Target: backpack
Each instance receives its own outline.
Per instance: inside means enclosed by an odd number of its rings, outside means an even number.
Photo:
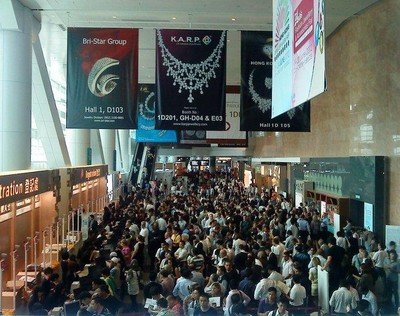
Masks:
[[[237,314],[246,314],[246,307],[243,303],[242,293],[240,292],[238,293],[236,293],[231,296],[232,305],[229,307],[228,312],[229,316],[233,316]]]

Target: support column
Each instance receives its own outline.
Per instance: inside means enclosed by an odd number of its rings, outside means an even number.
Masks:
[[[130,169],[129,152],[130,139],[129,136],[129,130],[118,130],[119,135],[120,139],[120,148],[121,152],[120,153],[123,166],[123,172],[128,173],[129,173]]]
[[[116,170],[115,169],[115,150],[116,146],[115,137],[115,130],[106,130],[102,129],[104,130],[100,130],[100,134],[102,145],[104,156],[105,164],[107,164],[109,173],[111,173]]]
[[[7,16],[9,19],[5,25],[2,22],[0,32],[0,65],[0,171],[8,171],[25,169],[29,169],[31,165],[31,121],[32,87],[32,14],[30,10],[24,7],[18,1],[13,1],[11,6],[5,6],[9,12],[1,12],[0,17]],[[15,17],[15,23],[12,22],[10,16]]]
[[[209,169],[210,173],[215,173],[216,171],[216,157],[214,156],[210,156],[209,159]]]
[[[91,164],[91,156],[88,162],[88,148],[90,148],[90,129],[67,129],[66,138],[67,145],[71,160],[72,166],[80,166],[84,165]]]

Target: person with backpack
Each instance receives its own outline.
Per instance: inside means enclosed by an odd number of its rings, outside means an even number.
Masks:
[[[230,281],[230,290],[226,299],[225,316],[229,316],[233,315],[231,306],[237,304],[242,304],[243,306],[242,311],[246,308],[243,308],[248,305],[250,303],[251,299],[242,291],[238,289],[239,284],[239,280],[235,278]],[[240,313],[243,314],[242,312]]]

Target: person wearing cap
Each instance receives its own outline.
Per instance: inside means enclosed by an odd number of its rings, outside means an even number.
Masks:
[[[114,280],[116,291],[115,295],[118,299],[120,297],[121,293],[121,288],[122,284],[121,279],[121,269],[119,261],[119,258],[115,256],[114,256],[110,259],[109,264],[110,270],[110,274]]]

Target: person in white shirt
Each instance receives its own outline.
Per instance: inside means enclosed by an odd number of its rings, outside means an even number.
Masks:
[[[386,275],[384,271],[385,261],[385,260],[388,256],[386,251],[385,250],[385,245],[381,243],[378,243],[378,251],[375,252],[372,258],[375,268],[378,273],[383,279],[384,280],[386,279]]]
[[[147,227],[147,222],[143,221],[141,223],[141,229],[139,234],[142,236],[143,236],[144,240],[144,245],[147,246],[148,244],[149,235],[149,231]]]
[[[356,310],[358,305],[360,301],[360,297],[358,292],[356,288],[355,288],[356,286],[355,281],[351,281],[349,287],[349,291],[351,292],[352,296],[352,300],[351,307],[354,312]]]
[[[338,231],[337,234],[337,246],[339,246],[346,250],[348,249],[348,242],[344,235],[344,232],[342,231]]]
[[[277,260],[278,268],[281,268],[282,261],[284,250],[285,252],[285,246],[280,242],[280,238],[276,236],[276,237],[273,238],[272,243],[273,243],[271,247],[272,252],[277,256],[278,262]]]
[[[277,290],[277,297],[280,297],[281,293],[281,289],[277,286],[277,282],[273,280],[268,278],[268,272],[265,271],[263,275],[263,279],[260,280],[257,284],[254,293],[254,299],[256,300],[260,300],[266,298],[268,293],[268,289],[271,287],[275,287]]]
[[[309,264],[308,265],[308,269],[311,269],[313,266],[312,258],[317,257],[319,259],[320,263],[321,266],[325,266],[326,262],[326,260],[322,255],[322,250],[318,249],[319,250],[315,250],[315,248],[312,248],[310,253],[309,254],[311,258],[311,260]]]
[[[174,256],[179,262],[185,262],[187,260],[188,254],[188,253],[185,248],[185,243],[184,241],[180,241],[179,246],[179,248],[175,251]]]
[[[246,306],[250,303],[251,299],[243,291],[239,290],[238,291],[239,281],[236,279],[232,279],[230,282],[229,287],[230,285],[230,290],[227,297],[226,298],[225,313],[223,313],[227,316],[229,316],[229,310],[232,304],[232,297],[235,293],[239,295],[244,306]]]
[[[241,239],[241,235],[242,234],[238,233],[234,235],[236,235],[235,241],[234,239],[233,244],[234,255],[237,255],[240,251],[239,245],[241,244],[246,245],[246,243],[245,241]]]
[[[284,254],[282,261],[282,277],[286,280],[291,278],[293,274],[293,262],[289,251],[285,251]]]
[[[339,288],[333,292],[331,297],[329,301],[329,303],[335,313],[346,313],[350,311],[351,310],[352,298],[352,293],[349,291],[348,286],[349,286],[347,281],[345,280],[341,280],[339,286]]]
[[[130,233],[136,237],[139,235],[139,228],[137,224],[136,223],[132,223],[130,227],[129,228]]]
[[[274,270],[273,266],[269,265],[268,264],[266,268],[269,274],[269,276],[268,278],[273,280],[277,282],[281,281],[282,283],[284,280],[284,279],[282,275],[278,272]]]
[[[161,216],[156,220],[156,221],[158,225],[159,230],[163,232],[165,232],[167,227],[167,223],[165,219]]]
[[[364,286],[360,289],[360,291],[362,296],[361,299],[367,300],[369,303],[369,309],[368,309],[372,314],[373,316],[377,316],[378,314],[378,309],[377,298],[375,294],[368,289],[368,287]]]
[[[306,291],[304,287],[300,284],[300,276],[298,275],[294,275],[293,278],[293,283],[294,283],[290,291],[290,305],[295,306],[302,306],[304,305],[304,301],[306,298]]]

